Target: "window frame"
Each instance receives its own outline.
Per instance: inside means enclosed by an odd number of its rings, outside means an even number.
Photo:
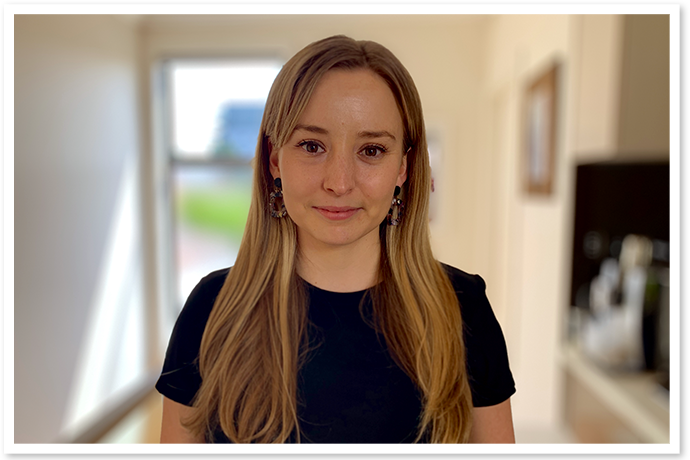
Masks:
[[[273,51],[220,54],[176,54],[153,60],[151,70],[151,105],[153,109],[152,120],[154,191],[156,230],[155,235],[157,251],[156,260],[157,271],[158,311],[159,334],[161,346],[165,349],[172,327],[184,304],[184,299],[178,299],[177,285],[180,281],[177,266],[179,258],[177,247],[178,230],[177,226],[178,218],[175,208],[175,187],[174,176],[176,168],[191,166],[212,166],[231,169],[239,167],[244,168],[254,166],[254,159],[229,158],[186,158],[176,155],[174,132],[174,100],[172,80],[172,68],[174,63],[221,63],[225,62],[260,63],[274,63],[281,67],[287,62],[286,52]]]

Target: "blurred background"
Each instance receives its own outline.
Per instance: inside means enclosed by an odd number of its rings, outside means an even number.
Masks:
[[[337,33],[380,42],[397,55],[415,79],[423,104],[433,166],[432,241],[437,259],[485,277],[488,295],[505,335],[517,392],[511,400],[518,443],[669,443],[668,321],[669,213],[669,15],[287,15],[14,15],[15,268],[14,343],[14,443],[156,443],[160,434],[161,396],[153,390],[174,321],[188,293],[205,273],[233,264],[248,209],[251,166],[263,105],[273,78],[289,57],[312,41]]]

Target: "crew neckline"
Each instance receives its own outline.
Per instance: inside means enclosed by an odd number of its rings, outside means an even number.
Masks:
[[[362,295],[369,291],[373,286],[362,290],[354,291],[341,292],[328,290],[318,287],[312,284],[300,277],[300,278],[307,288],[318,293],[322,293],[325,295],[337,296],[338,295]]]

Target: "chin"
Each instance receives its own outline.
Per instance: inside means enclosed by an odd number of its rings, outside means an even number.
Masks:
[[[357,242],[366,238],[374,232],[378,240],[378,227],[372,230],[362,229],[349,229],[344,227],[336,228],[325,228],[321,227],[309,233],[313,239],[323,244],[331,246],[346,246]]]
[[[358,241],[362,238],[361,237],[349,235],[329,235],[327,236],[322,234],[318,238],[322,243],[333,246],[344,246],[349,245]]]

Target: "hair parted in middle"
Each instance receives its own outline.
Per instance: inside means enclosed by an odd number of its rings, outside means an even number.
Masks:
[[[367,69],[382,77],[394,95],[403,123],[403,151],[407,152],[407,179],[400,194],[405,200],[405,215],[399,226],[389,226],[384,219],[379,228],[381,245],[380,283],[369,290],[377,329],[382,333],[392,356],[420,389],[423,405],[417,441],[460,443],[468,441],[472,420],[472,402],[466,369],[461,314],[456,295],[444,269],[433,257],[429,237],[428,214],[431,177],[421,102],[412,78],[402,64],[388,49],[373,41],[359,41],[340,35],[315,42],[302,49],[285,64],[271,87],[261,124],[254,166],[254,177],[249,215],[236,261],[216,299],[201,342],[199,361],[202,384],[194,400],[195,412],[184,424],[192,433],[209,437],[220,426],[232,443],[300,441],[297,411],[297,372],[306,353],[306,324],[308,301],[303,283],[295,270],[298,253],[297,229],[289,214],[280,219],[272,218],[268,207],[274,181],[269,169],[270,152],[283,146],[291,135],[316,86],[325,73],[334,69]]]

